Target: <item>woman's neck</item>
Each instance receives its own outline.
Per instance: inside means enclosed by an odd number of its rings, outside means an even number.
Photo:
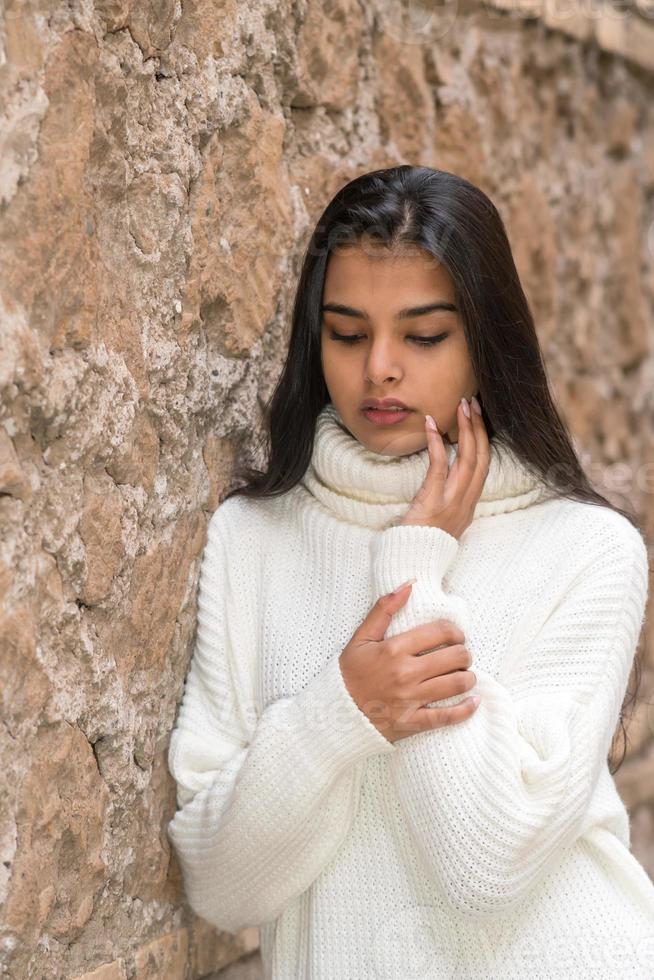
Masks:
[[[325,405],[317,418],[311,462],[301,482],[318,501],[338,518],[354,524],[382,529],[399,523],[424,480],[429,466],[429,452],[427,448],[404,456],[385,456],[369,450],[350,433],[331,401]],[[488,473],[473,518],[521,509],[542,499],[547,491],[539,476],[532,473],[504,443],[493,439],[490,443],[491,460]],[[457,449],[455,444],[445,443],[449,466],[453,464]]]

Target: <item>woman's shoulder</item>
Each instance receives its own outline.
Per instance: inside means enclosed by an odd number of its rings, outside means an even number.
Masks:
[[[207,531],[207,546],[216,545],[227,539],[245,546],[248,541],[260,541],[282,523],[283,526],[289,511],[289,494],[265,498],[250,497],[236,492],[221,502],[209,519]]]
[[[645,538],[641,530],[624,515],[610,507],[586,501],[560,499],[553,502],[553,506],[558,507],[563,517],[560,525],[565,544],[572,550],[577,550],[588,558],[602,554],[606,555],[613,553],[617,556],[623,556],[629,560],[634,559],[648,565],[648,550]]]

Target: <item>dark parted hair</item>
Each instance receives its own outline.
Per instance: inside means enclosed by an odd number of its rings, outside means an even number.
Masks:
[[[576,454],[572,441],[550,391],[533,317],[518,275],[506,230],[498,210],[485,193],[469,181],[453,173],[422,166],[401,165],[362,174],[338,190],[321,215],[306,248],[294,300],[289,344],[285,363],[266,409],[261,448],[268,467],[263,471],[245,467],[231,481],[246,481],[225,493],[223,500],[235,494],[258,498],[282,495],[298,484],[310,463],[317,416],[330,399],[321,367],[321,309],[327,264],[333,249],[369,241],[392,249],[417,246],[441,261],[452,279],[473,369],[479,386],[478,397],[489,439],[501,439],[556,495],[614,509],[641,530],[635,514],[612,504],[591,485]],[[639,657],[634,657],[635,689],[626,696],[619,716],[624,745],[620,767],[626,754],[625,708],[636,699],[641,677]]]

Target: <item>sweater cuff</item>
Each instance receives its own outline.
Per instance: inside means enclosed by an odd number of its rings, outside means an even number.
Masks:
[[[371,755],[396,751],[396,746],[383,735],[358,706],[347,689],[340,666],[340,657],[336,654],[321,672],[294,698],[302,717],[302,724],[307,736],[307,743],[318,764],[337,771]]]
[[[458,551],[459,543],[457,539],[442,529],[436,527],[416,525],[397,525],[382,531],[372,539],[371,555],[375,576],[375,583],[380,595],[387,594],[407,580],[414,577],[420,580],[436,580],[440,583]]]

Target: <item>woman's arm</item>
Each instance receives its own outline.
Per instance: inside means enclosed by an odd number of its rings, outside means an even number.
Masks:
[[[294,897],[306,890],[338,850],[349,829],[356,811],[363,766],[358,764],[366,758],[395,748],[356,706],[344,684],[336,655],[300,694],[275,701],[256,717],[253,674],[254,655],[242,645],[248,630],[241,628],[239,588],[248,588],[247,572],[235,572],[233,566],[247,547],[245,541],[230,541],[219,507],[211,521],[199,581],[197,639],[169,749],[168,764],[177,784],[178,810],[167,827],[182,870],[187,898],[194,911],[213,925],[231,932],[274,919]],[[297,651],[298,659],[308,651]]]
[[[625,522],[619,526],[606,522],[588,548],[583,564],[565,596],[525,648],[509,651],[514,668],[503,685],[473,663],[481,704],[465,722],[413,735],[398,742],[389,766],[413,837],[449,904],[459,912],[477,918],[503,912],[520,902],[553,866],[582,830],[589,803],[610,749],[641,628],[647,596],[648,556],[641,534]],[[393,619],[387,637],[437,618],[449,619],[466,632],[471,612],[463,598],[443,592],[442,578],[458,550],[458,540],[437,527],[395,526],[378,534],[371,544],[376,595],[388,590],[388,584],[417,575],[411,598]],[[449,705],[469,696],[471,691],[429,705]]]

